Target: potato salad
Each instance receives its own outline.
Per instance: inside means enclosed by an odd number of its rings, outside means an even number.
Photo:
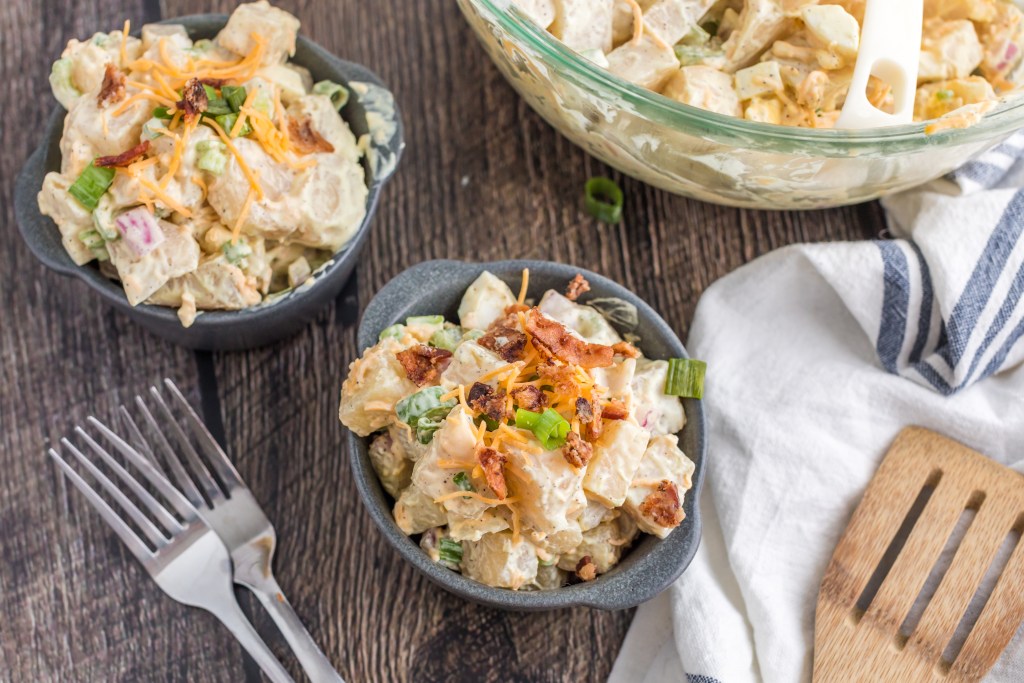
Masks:
[[[857,57],[865,0],[612,0],[511,0],[523,13],[576,51],[620,77],[682,103],[718,113],[766,123],[817,128],[833,128],[843,106]],[[982,107],[1024,84],[1024,13],[1009,0],[925,0],[920,66],[914,116],[917,121],[936,119],[968,105]],[[890,85],[872,76],[867,95],[872,104],[891,113],[893,102]]]
[[[685,413],[679,396],[698,396],[703,387],[703,363],[686,359],[652,360],[619,334],[603,312],[577,301],[590,287],[579,274],[564,293],[548,290],[536,305],[527,304],[528,271],[517,297],[504,281],[486,271],[466,290],[458,310],[458,325],[439,315],[410,318],[383,331],[378,342],[352,364],[342,389],[340,419],[353,433],[370,438],[369,456],[384,489],[394,498],[393,518],[406,535],[420,536],[419,545],[433,560],[488,586],[517,590],[557,588],[571,582],[590,581],[613,568],[641,532],[665,538],[684,520],[683,499],[695,466],[680,449],[676,434],[685,426]]]
[[[299,20],[265,1],[238,6],[215,39],[193,41],[182,25],[144,25],[140,38],[130,37],[128,23],[121,32],[99,33],[83,43],[72,39],[50,73],[53,94],[68,111],[60,144],[61,169],[47,175],[38,199],[41,211],[57,223],[65,249],[78,266],[97,261],[103,272],[121,283],[132,306],[145,302],[178,308],[180,321],[188,327],[202,309],[236,310],[260,304],[274,294],[300,287],[351,238],[365,217],[367,190],[361,160],[363,150],[339,112],[349,97],[343,86],[329,81],[314,83],[308,70],[287,61],[295,53]]]

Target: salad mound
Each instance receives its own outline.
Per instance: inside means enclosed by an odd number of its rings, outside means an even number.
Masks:
[[[384,489],[394,498],[393,518],[406,535],[420,536],[419,545],[432,560],[488,586],[517,590],[554,589],[575,581],[590,581],[611,570],[642,531],[665,539],[684,520],[683,503],[695,466],[679,448],[677,434],[686,424],[680,396],[701,397],[704,364],[686,359],[649,360],[608,321],[636,321],[636,309],[617,299],[592,300],[604,310],[577,302],[590,286],[579,274],[563,294],[548,290],[536,306],[527,305],[528,270],[517,298],[504,281],[485,271],[466,291],[459,306],[457,326],[438,315],[412,317],[381,332],[379,341],[352,364],[341,391],[340,420],[357,435],[371,438],[368,455]]]
[[[146,25],[137,39],[129,35],[129,27],[83,41],[71,40],[49,76],[54,95],[68,111],[60,144],[61,169],[46,176],[38,200],[41,212],[55,220],[67,252],[78,266],[97,261],[102,272],[122,284],[129,302],[175,306],[183,325],[190,326],[200,310],[241,310],[311,281],[317,269],[349,241],[365,217],[367,190],[361,161],[366,141],[358,141],[337,111],[348,101],[345,87],[329,81],[314,82],[308,70],[287,60],[295,51],[299,20],[264,1],[239,6],[214,40],[192,41],[182,25]]]
[[[619,77],[682,103],[718,113],[765,123],[816,128],[834,128],[849,88],[857,58],[865,2],[861,0],[531,0],[511,0],[521,12],[571,48]],[[966,107],[951,119],[949,125],[970,125],[998,99],[1024,85],[1024,12],[1010,0],[926,0],[914,117],[916,121],[934,120]],[[872,75],[868,87],[868,101],[890,114],[894,103],[890,85]]]

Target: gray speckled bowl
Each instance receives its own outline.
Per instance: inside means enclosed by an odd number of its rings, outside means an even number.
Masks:
[[[381,189],[397,165],[404,146],[400,113],[395,109],[397,132],[388,144],[374,148],[376,153],[393,160],[388,173],[377,177],[368,163],[364,163],[368,188],[366,216],[351,240],[318,274],[313,285],[289,293],[273,303],[239,311],[214,311],[201,313],[190,328],[183,328],[173,308],[143,304],[132,308],[119,284],[102,276],[95,264],[76,266],[63,248],[56,225],[39,211],[36,198],[47,172],[60,170],[59,141],[62,133],[65,111],[59,107],[49,117],[42,144],[29,158],[16,181],[15,196],[16,217],[22,236],[35,256],[45,265],[58,273],[81,279],[105,301],[155,334],[182,346],[207,350],[240,350],[268,344],[298,332],[338,295],[354,268],[367,238]],[[293,61],[309,69],[315,80],[329,79],[347,86],[353,81],[384,87],[379,78],[364,67],[340,59],[300,35]],[[194,39],[211,38],[227,23],[226,15],[196,15],[161,22],[184,25]],[[368,132],[367,113],[358,93],[350,89],[350,100],[340,113],[357,137]]]
[[[393,499],[383,490],[368,458],[368,440],[348,432],[348,445],[357,488],[372,517],[390,544],[408,561],[432,581],[469,600],[499,608],[532,611],[574,606],[586,606],[610,610],[629,608],[653,598],[682,574],[698,548],[701,530],[698,499],[704,477],[706,453],[704,408],[700,400],[683,400],[688,423],[680,435],[680,446],[696,465],[692,489],[684,498],[685,521],[663,541],[645,534],[613,570],[593,581],[547,591],[514,591],[486,586],[432,562],[413,540],[400,531],[392,516]],[[618,297],[638,307],[640,346],[649,358],[687,357],[683,345],[662,318],[649,306],[629,290],[597,274],[573,266],[539,261],[508,261],[489,263],[467,263],[452,261],[427,261],[405,271],[382,288],[366,309],[358,331],[358,349],[374,346],[381,330],[410,316],[444,313],[448,320],[457,320],[457,308],[465,289],[486,269],[518,290],[523,268],[530,268],[530,295],[535,298],[548,289],[562,291],[575,274],[582,273],[591,284],[591,292],[580,299],[583,304],[590,297]]]

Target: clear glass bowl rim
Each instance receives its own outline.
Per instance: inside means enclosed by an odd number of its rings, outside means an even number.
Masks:
[[[845,156],[874,152],[886,155],[939,145],[976,143],[1008,134],[1024,126],[1024,95],[1002,100],[978,122],[965,128],[949,128],[926,135],[925,122],[858,131],[802,128],[760,123],[716,113],[680,103],[619,78],[572,50],[513,8],[511,0],[461,0],[474,6],[504,31],[551,63],[564,76],[591,92],[614,95],[644,117],[681,130],[699,130],[702,137],[727,144],[740,142],[744,147],[755,141],[770,147],[779,147],[790,153],[803,153],[815,156],[838,154]]]

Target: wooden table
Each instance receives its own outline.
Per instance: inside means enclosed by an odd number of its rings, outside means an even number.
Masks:
[[[682,199],[621,178],[628,201],[622,225],[599,225],[581,210],[584,180],[610,170],[569,144],[522,103],[488,60],[452,2],[407,0],[282,0],[281,5],[301,18],[305,33],[342,57],[371,66],[393,87],[405,116],[408,148],[402,166],[385,193],[365,257],[342,297],[299,336],[270,348],[243,353],[195,353],[164,343],[102,306],[84,285],[44,270],[20,241],[13,218],[12,179],[38,141],[40,125],[53,105],[45,77],[69,38],[166,17],[230,9],[234,3],[190,0],[6,0],[0,4],[0,90],[4,115],[0,130],[0,206],[3,210],[0,305],[0,679],[22,681],[172,680],[218,681],[260,677],[227,632],[210,616],[166,599],[77,492],[70,492],[43,451],[91,412],[102,416],[162,377],[171,377],[203,408],[276,527],[280,541],[278,579],[312,632],[347,681],[601,681],[606,678],[633,615],[580,609],[524,616],[470,605],[425,582],[386,545],[357,500],[337,415],[338,388],[355,353],[355,324],[369,299],[390,277],[420,260],[435,258],[487,260],[526,257],[577,263],[611,276],[650,301],[684,339],[698,298],[711,282],[757,256],[792,242],[871,238],[884,229],[878,204],[822,212],[772,213],[730,209]],[[257,611],[257,625],[297,676],[300,672],[267,618]]]

